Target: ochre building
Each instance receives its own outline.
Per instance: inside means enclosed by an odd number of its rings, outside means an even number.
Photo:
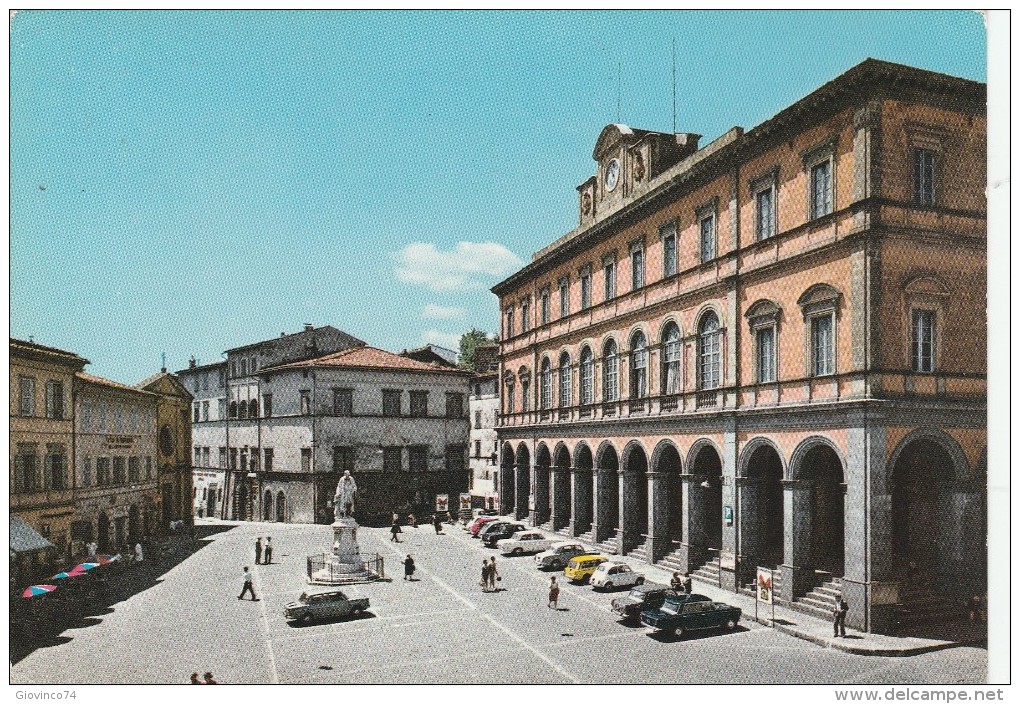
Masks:
[[[822,615],[840,592],[850,605],[848,625],[882,633],[947,614],[972,593],[984,593],[986,581],[986,321],[985,84],[869,59],[748,132],[736,127],[702,147],[697,134],[652,132],[612,123],[603,129],[594,147],[597,174],[578,187],[579,226],[535,254],[529,264],[493,288],[501,305],[500,505],[538,524],[740,590],[754,583],[759,568],[770,570],[780,600]]]

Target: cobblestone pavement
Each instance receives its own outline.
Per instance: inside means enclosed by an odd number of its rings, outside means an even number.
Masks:
[[[613,595],[566,583],[562,588],[559,612],[546,607],[547,574],[536,570],[531,557],[497,558],[504,591],[483,594],[478,586],[482,558],[495,554],[457,527],[437,536],[431,527],[405,528],[399,545],[389,541],[388,529],[360,528],[361,551],[382,553],[391,581],[348,587],[348,591],[370,597],[370,613],[356,619],[301,626],[284,620],[281,609],[303,591],[321,590],[304,582],[306,556],[328,549],[331,535],[329,527],[251,523],[222,525],[203,548],[156,578],[151,586],[112,604],[109,610],[61,633],[13,664],[11,683],[185,683],[191,672],[211,671],[223,683],[376,683],[473,682],[554,683],[574,682],[667,683],[978,683],[984,681],[988,654],[981,647],[960,647],[909,657],[862,656],[821,647],[746,619],[735,632],[697,635],[683,640],[620,624],[608,609]],[[259,602],[239,601],[242,566],[253,564],[255,536],[273,536],[274,564],[253,567]],[[410,552],[419,568],[417,581],[403,582],[400,561]]]

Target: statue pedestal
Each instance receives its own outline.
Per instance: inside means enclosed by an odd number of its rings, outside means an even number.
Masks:
[[[360,553],[357,538],[358,523],[352,517],[342,517],[335,520],[331,527],[334,534],[331,554],[309,557],[310,566],[308,580],[312,584],[333,585],[372,581],[378,579],[379,575]],[[322,563],[318,569],[311,569],[313,559]]]

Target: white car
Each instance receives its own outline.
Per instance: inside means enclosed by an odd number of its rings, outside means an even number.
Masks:
[[[551,544],[550,548],[540,553],[535,556],[535,564],[540,569],[545,569],[562,570],[571,559],[577,556],[591,552],[581,544],[573,541],[562,541]]]
[[[496,547],[505,555],[516,555],[536,553],[541,552],[549,548],[553,541],[545,537],[542,533],[535,531],[524,531],[516,534],[511,538],[504,539],[497,542]]]
[[[592,589],[614,589],[642,585],[645,581],[645,577],[624,563],[605,562],[598,566],[591,578]]]

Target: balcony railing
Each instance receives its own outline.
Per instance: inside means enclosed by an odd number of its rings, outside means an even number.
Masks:
[[[636,400],[631,400],[629,403],[629,413],[632,415],[645,413],[646,409],[646,399],[638,399]]]
[[[678,410],[680,397],[676,395],[662,397],[660,404],[660,410],[663,412],[672,412]]]
[[[698,408],[715,407],[718,403],[718,394],[716,390],[712,390],[708,391],[702,391],[697,393],[696,398],[696,404]]]

